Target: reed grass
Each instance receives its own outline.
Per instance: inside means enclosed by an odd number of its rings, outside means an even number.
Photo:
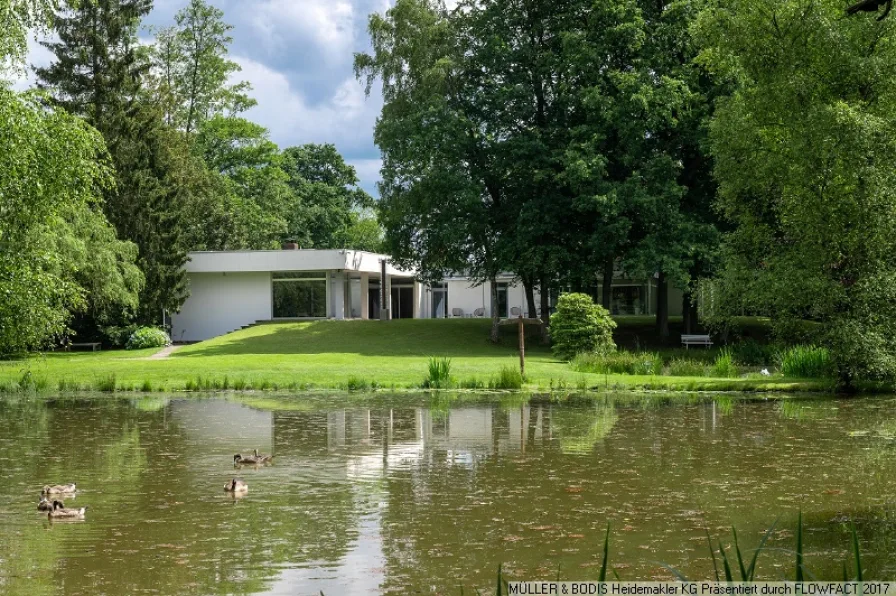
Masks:
[[[670,376],[682,376],[701,377],[706,375],[707,369],[705,364],[698,361],[682,358],[673,358],[668,364],[667,371]]]
[[[663,367],[663,360],[660,354],[655,352],[639,352],[618,351],[605,354],[591,353],[580,353],[569,363],[574,371],[585,373],[643,375],[658,375],[662,373]]]
[[[826,348],[816,346],[798,345],[786,349],[780,353],[780,368],[785,376],[800,378],[829,378],[832,374],[832,360]]]
[[[117,379],[115,373],[96,379],[94,383],[94,389],[101,392],[115,392],[117,389]]]
[[[505,365],[499,371],[496,375],[492,377],[489,383],[489,388],[492,389],[506,390],[521,389],[524,380],[520,372],[517,368]]]
[[[428,375],[424,381],[423,388],[429,388],[442,389],[449,388],[451,383],[450,379],[451,363],[451,359],[446,357],[430,357],[428,361]]]
[[[730,378],[737,377],[739,372],[735,362],[733,353],[729,348],[725,348],[717,356],[712,368],[713,374],[714,377]]]

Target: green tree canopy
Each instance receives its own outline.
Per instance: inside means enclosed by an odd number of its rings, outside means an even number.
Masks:
[[[0,136],[0,292],[4,297],[0,302],[0,356],[44,347],[64,334],[73,313],[89,309],[101,316],[135,309],[143,278],[134,264],[136,249],[132,243],[119,241],[99,209],[100,191],[113,181],[100,134],[80,120],[60,110],[46,110],[35,95],[21,95],[0,87],[0,121],[5,122],[4,134]]]
[[[843,19],[843,5],[832,0],[739,0],[705,12],[697,29],[704,47],[700,59],[707,67],[736,84],[736,92],[721,101],[711,126],[711,146],[719,185],[719,208],[736,227],[728,238],[723,271],[712,306],[730,314],[744,311],[771,315],[779,332],[785,332],[794,321],[811,320],[821,322],[822,338],[831,347],[843,384],[848,385],[858,378],[892,378],[896,372],[896,238],[896,172],[891,161],[896,149],[896,120],[891,101],[896,90],[896,52],[892,22],[878,23],[870,19]]]

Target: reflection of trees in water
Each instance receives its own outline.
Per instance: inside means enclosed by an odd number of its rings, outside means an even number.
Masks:
[[[552,412],[551,421],[552,430],[559,438],[560,450],[566,454],[575,454],[582,455],[590,453],[596,444],[608,437],[618,419],[615,406],[612,400],[597,400],[593,405],[585,407],[556,409]]]
[[[225,479],[235,473],[227,456],[210,464],[203,458],[228,444],[228,437],[210,438],[199,444],[169,419],[167,407],[140,407],[140,403],[106,398],[102,400],[56,400],[24,403],[17,409],[8,403],[0,404],[0,437],[16,438],[8,443],[0,441],[3,451],[19,450],[23,456],[9,475],[35,487],[35,500],[27,505],[29,514],[35,505],[39,488],[46,482],[76,481],[79,485],[78,503],[91,506],[84,524],[54,524],[48,537],[46,523],[37,518],[22,524],[21,531],[2,540],[12,554],[0,563],[3,593],[53,593],[57,584],[82,593],[128,594],[151,587],[165,593],[250,593],[260,591],[277,573],[277,565],[307,561],[335,561],[346,555],[356,519],[351,484],[346,481],[314,483],[314,464],[325,470],[331,462],[312,457],[295,468],[288,458],[248,480],[255,490],[242,502],[227,501],[222,490]],[[273,476],[283,477],[283,484],[274,491],[265,491],[263,482]],[[308,419],[283,422],[288,432],[307,423]],[[79,554],[67,565],[71,553]]]

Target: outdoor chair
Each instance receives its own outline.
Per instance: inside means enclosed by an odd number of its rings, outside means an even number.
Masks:
[[[452,316],[455,317],[463,317],[464,313],[463,309],[459,308],[453,308],[452,311]]]
[[[485,316],[485,309],[481,307],[480,308],[476,308],[473,312],[473,316],[476,317],[481,317]]]

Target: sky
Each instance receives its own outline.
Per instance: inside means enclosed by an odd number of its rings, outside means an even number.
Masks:
[[[369,14],[386,12],[391,0],[209,0],[224,12],[224,21],[233,26],[230,58],[243,67],[238,77],[251,83],[258,105],[242,115],[268,128],[271,139],[282,148],[307,143],[332,143],[356,170],[363,188],[374,196],[378,196],[376,189],[381,163],[379,151],[373,141],[373,128],[383,103],[378,89],[372,89],[370,96],[365,97],[363,84],[355,79],[352,68],[353,53],[370,49],[366,27]],[[174,16],[189,0],[155,0],[154,10],[143,21],[148,27],[174,25]],[[49,64],[53,55],[36,43],[30,43],[28,63],[38,66]],[[149,40],[152,33],[142,30],[140,37]],[[30,80],[20,80],[16,87],[27,87]]]

